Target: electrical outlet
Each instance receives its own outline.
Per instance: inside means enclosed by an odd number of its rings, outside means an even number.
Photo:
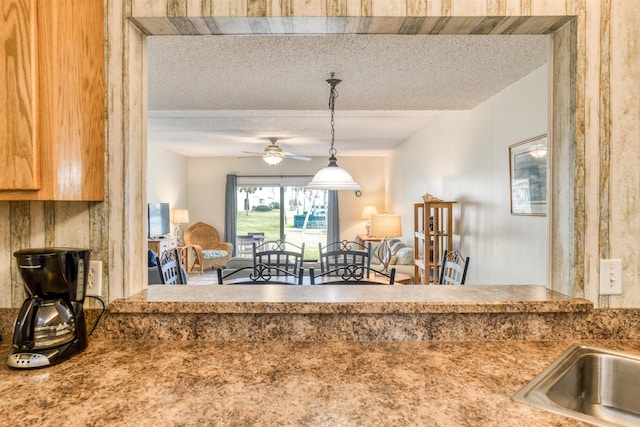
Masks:
[[[621,259],[600,259],[600,295],[622,295],[622,266]]]
[[[102,261],[90,261],[86,293],[87,296],[91,296],[102,297]]]

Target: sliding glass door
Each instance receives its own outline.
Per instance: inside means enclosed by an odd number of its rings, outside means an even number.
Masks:
[[[252,257],[252,242],[261,242],[265,240],[283,240],[299,245],[305,242],[305,259],[318,259],[318,244],[326,245],[327,239],[327,216],[328,192],[323,190],[310,190],[300,186],[283,183],[239,183],[237,187],[236,235],[236,256]]]

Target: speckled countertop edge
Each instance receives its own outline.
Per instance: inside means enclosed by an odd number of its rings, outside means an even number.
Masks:
[[[295,313],[303,314],[338,313],[388,314],[393,313],[537,313],[560,312],[589,312],[594,305],[586,299],[573,299],[540,286],[525,285],[444,287],[440,286],[427,286],[379,287],[334,285],[321,287],[277,285],[238,285],[230,286],[210,285],[188,286],[153,286],[129,298],[114,300],[107,309],[112,313]]]

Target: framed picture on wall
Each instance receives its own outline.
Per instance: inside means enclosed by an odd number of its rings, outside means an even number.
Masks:
[[[544,134],[509,146],[510,172],[510,212],[514,215],[534,215],[545,216],[547,212],[548,174],[548,146],[547,135]]]

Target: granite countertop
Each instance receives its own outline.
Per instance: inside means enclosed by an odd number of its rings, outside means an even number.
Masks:
[[[154,285],[131,297],[113,301],[108,305],[111,313],[317,313],[438,313],[587,312],[593,308],[593,304],[586,299],[569,297],[539,285],[402,286],[374,285],[338,285],[306,286],[284,285],[196,285],[170,286]]]
[[[61,364],[38,370],[12,370],[3,363],[0,367],[0,417],[5,425],[20,426],[88,425],[99,426],[306,425],[321,426],[354,425],[507,426],[572,426],[585,424],[523,404],[511,401],[510,397],[570,346],[574,341],[354,342],[243,342],[123,340],[91,339],[86,351]],[[640,354],[640,341],[582,341],[587,344]],[[9,346],[6,341],[0,344],[0,353],[6,355]]]
[[[640,319],[639,312],[594,310],[592,303],[583,299],[572,299],[539,286],[392,287],[340,286],[186,286],[153,286],[130,298],[111,302],[86,351],[58,365],[34,371],[10,370],[4,361],[9,348],[8,339],[0,344],[0,417],[7,425],[24,426],[92,425],[97,426],[251,425],[376,426],[386,425],[471,426],[571,426],[584,424],[510,399],[572,344],[579,342],[640,355],[640,340],[636,332]],[[7,334],[8,317],[17,315],[5,309],[2,331]],[[96,321],[96,310],[88,310],[89,325]]]

